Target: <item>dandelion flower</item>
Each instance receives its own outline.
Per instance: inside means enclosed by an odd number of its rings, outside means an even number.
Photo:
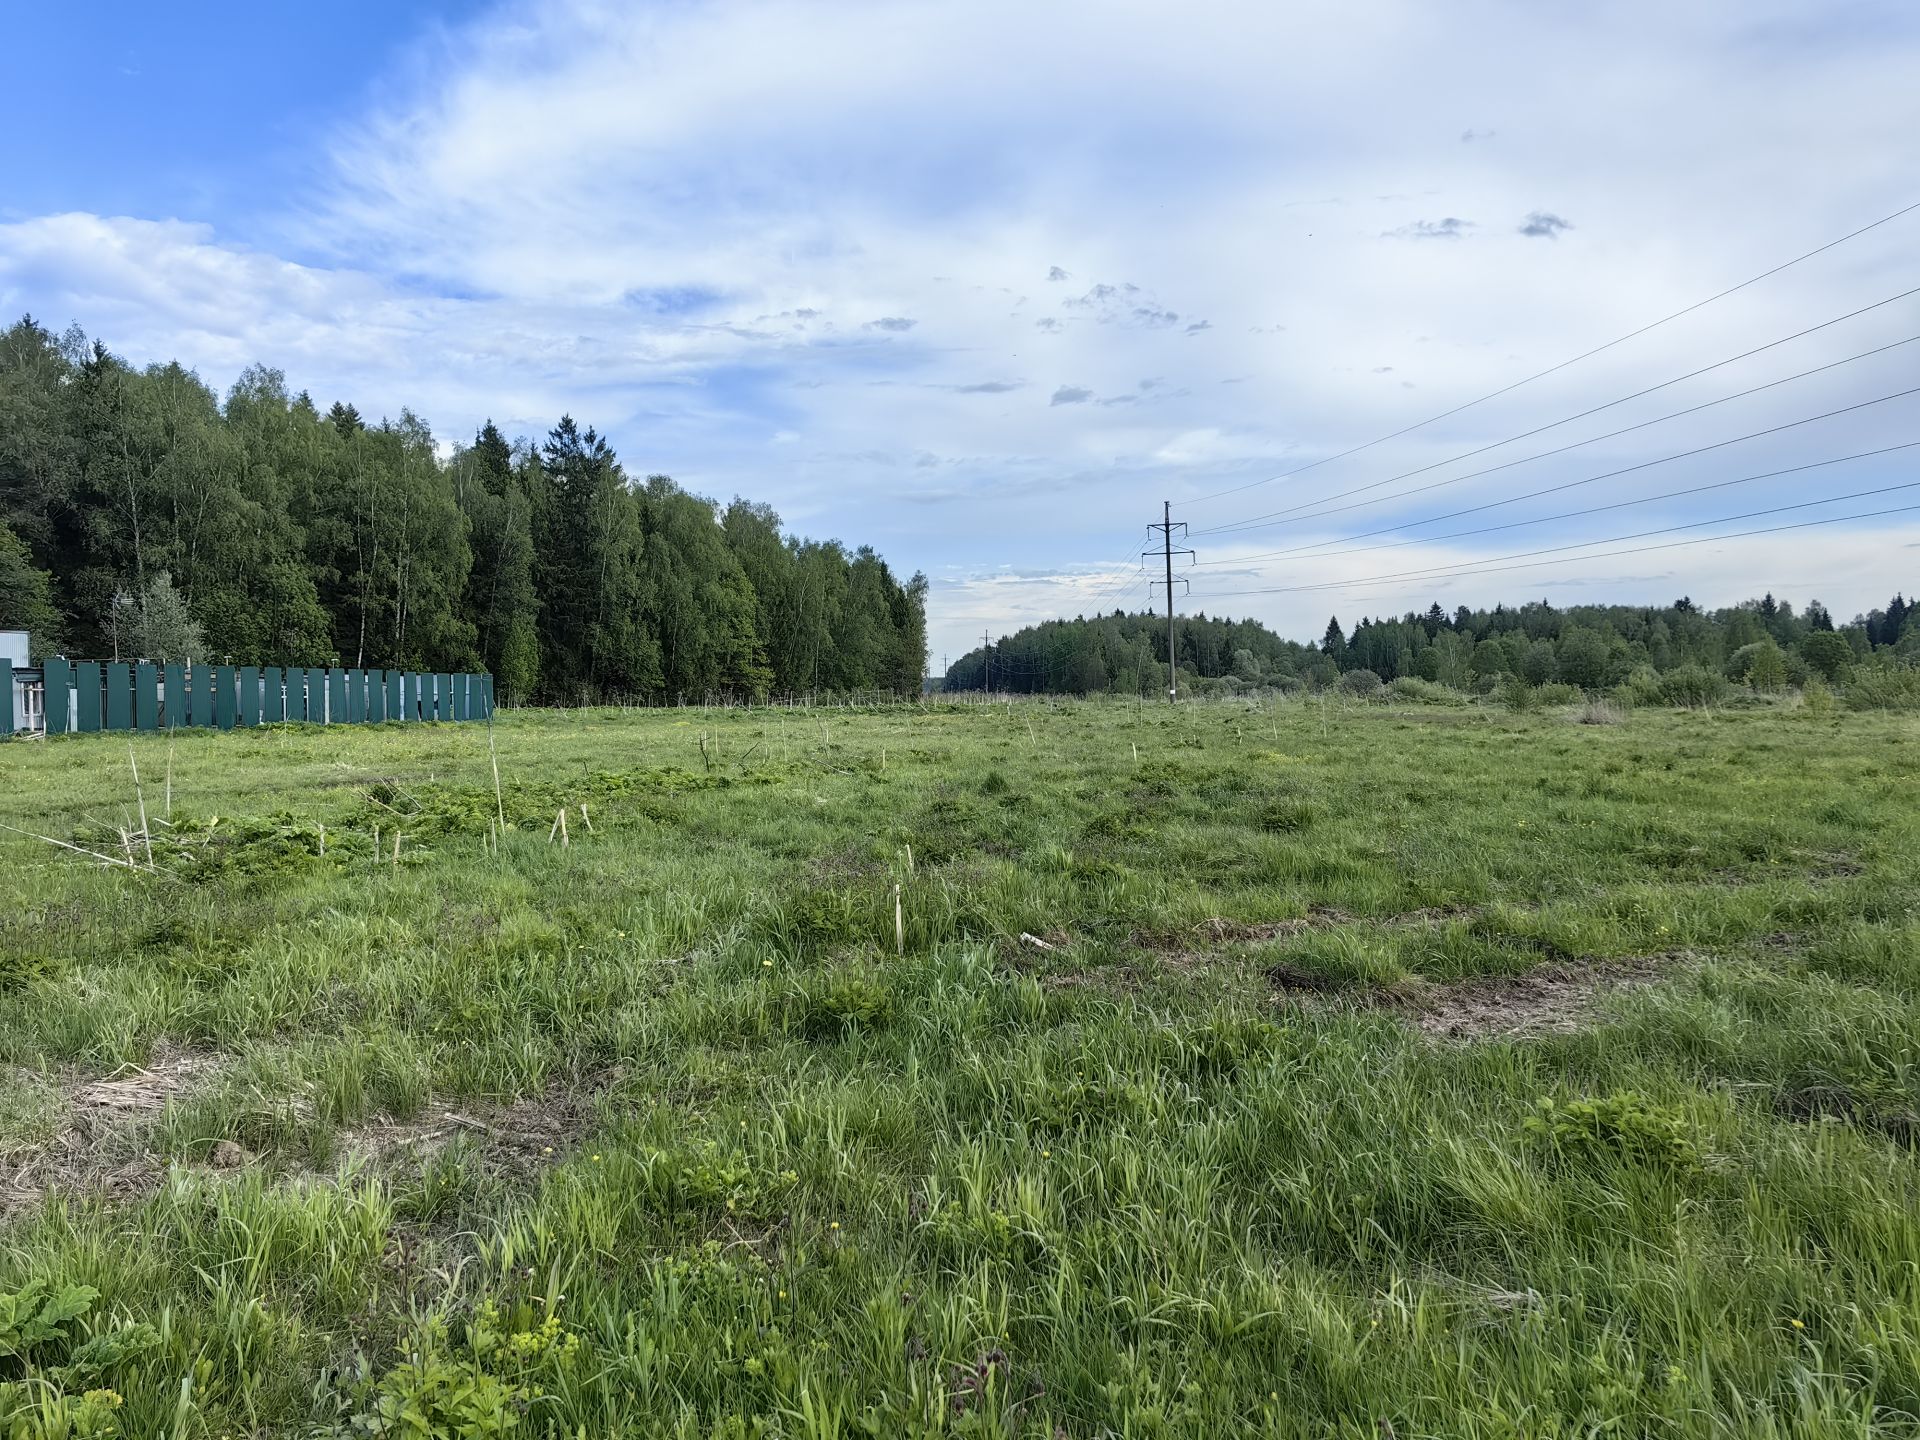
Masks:
[[[1790,1319],[1790,1325],[1796,1330],[1804,1330],[1804,1323],[1798,1318]]]
[[[831,1222],[829,1228],[833,1231],[837,1231],[841,1228],[839,1222]]]

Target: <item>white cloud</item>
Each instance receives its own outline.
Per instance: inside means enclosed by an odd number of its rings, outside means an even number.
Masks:
[[[806,528],[874,542],[903,569],[992,564],[1097,575],[1167,497],[1199,496],[1359,445],[1679,308],[1902,203],[1911,175],[1906,137],[1920,127],[1920,32],[1898,12],[1777,0],[1565,9],[1491,0],[1439,8],[1404,0],[1276,6],[1242,3],[897,6],[760,0],[640,7],[580,1],[506,8],[434,43],[374,111],[327,142],[333,178],[308,195],[269,197],[244,228],[256,249],[202,223],[67,214],[0,226],[0,301],[58,324],[74,317],[136,359],[180,355],[220,385],[254,359],[286,368],[292,383],[377,413],[409,404],[454,436],[488,416],[533,431],[568,409],[609,432],[637,471],[667,470],[700,490],[764,497]],[[1506,398],[1284,482],[1187,509],[1197,528],[1442,459],[1901,289],[1917,216]],[[1636,459],[1886,381],[1892,361],[1600,448],[1583,462]],[[1886,312],[1624,412],[1622,423],[1896,337],[1903,316]],[[1826,540],[1730,558],[1779,591],[1820,556],[1834,564],[1830,603],[1870,575]],[[999,626],[1064,608],[1045,583],[992,586]],[[1785,455],[1899,429],[1899,412],[1855,420],[1775,449]],[[958,648],[978,616],[936,585],[935,648]],[[1713,589],[1708,556],[1683,550],[1670,563],[1697,594]],[[1247,603],[1304,635],[1295,601]],[[1461,487],[1463,497],[1516,488],[1517,474]],[[1488,577],[1488,597],[1524,593],[1517,576]],[[1571,215],[1545,245],[1520,230]],[[1166,377],[1147,405],[1140,375]]]

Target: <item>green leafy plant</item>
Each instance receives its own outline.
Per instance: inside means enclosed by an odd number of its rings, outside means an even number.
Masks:
[[[1684,1116],[1635,1092],[1621,1092],[1609,1096],[1561,1102],[1543,1097],[1536,1113],[1525,1121],[1525,1131],[1560,1157],[1584,1159],[1613,1158],[1682,1170],[1698,1168],[1701,1156]]]
[[[535,1322],[530,1301],[505,1310],[491,1297],[482,1301],[458,1331],[443,1317],[435,1317],[414,1331],[400,1360],[377,1378],[363,1377],[356,1387],[350,1433],[432,1440],[494,1440],[518,1429],[537,1400],[539,1384],[576,1360],[582,1340],[551,1311]]]
[[[51,1286],[43,1281],[32,1281],[12,1294],[0,1293],[0,1361],[14,1361],[24,1365],[36,1347],[68,1338],[68,1324],[86,1315],[98,1298],[98,1291],[86,1286]]]

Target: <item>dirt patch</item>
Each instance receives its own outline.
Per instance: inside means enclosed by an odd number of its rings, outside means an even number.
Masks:
[[[505,1105],[434,1103],[413,1119],[398,1122],[381,1117],[368,1124],[341,1132],[338,1138],[342,1149],[382,1165],[436,1153],[463,1137],[476,1144],[484,1164],[506,1175],[526,1175],[560,1162],[597,1123],[593,1094],[619,1077],[603,1075],[576,1085],[563,1084]]]
[[[1423,987],[1395,998],[1394,1007],[1402,1011],[1424,1034],[1445,1039],[1519,1038],[1577,1032],[1589,1023],[1598,1002],[1608,994],[1651,984],[1691,957],[1681,952],[1593,964],[1561,962],[1519,975],[1476,977],[1443,985]]]
[[[164,1174],[164,1165],[143,1146],[146,1133],[169,1102],[203,1086],[219,1068],[221,1058],[204,1052],[162,1048],[148,1066],[89,1081],[69,1076],[60,1087],[67,1118],[52,1141],[0,1158],[0,1217],[29,1208],[50,1194],[95,1192],[117,1199],[131,1198],[156,1188]]]
[[[1340,984],[1281,964],[1270,969],[1267,976],[1288,1002],[1325,1007],[1329,1002],[1397,1014],[1427,1036],[1449,1040],[1511,1039],[1576,1032],[1587,1027],[1599,1002],[1607,995],[1652,984],[1694,958],[1686,951],[1601,962],[1562,962],[1517,975],[1478,976],[1446,983],[1411,981],[1386,990]]]

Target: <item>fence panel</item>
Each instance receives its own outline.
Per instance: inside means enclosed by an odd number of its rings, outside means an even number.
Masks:
[[[285,683],[285,677],[281,667],[269,666],[263,668],[261,679],[262,703],[262,720],[268,724],[282,723],[287,717]]]
[[[209,667],[213,675],[214,691],[214,724],[221,730],[231,731],[237,723],[237,673],[233,666]]]
[[[45,713],[46,734],[51,735],[70,733],[72,727],[69,705],[73,666],[66,659],[56,657],[46,660],[43,668],[46,698]]]
[[[160,724],[159,667],[150,662],[139,662],[135,668],[135,726],[142,731],[155,731]]]
[[[185,665],[175,662],[165,664],[163,671],[162,724],[169,730],[186,726],[190,724]]]
[[[214,680],[213,667],[202,663],[191,667],[188,680],[190,695],[191,723],[199,728],[211,728],[214,720]]]
[[[387,717],[388,690],[385,670],[371,669],[367,672],[368,688],[368,705],[366,718],[369,723],[376,724],[384,722]]]
[[[105,706],[104,727],[111,731],[127,731],[132,729],[132,710],[133,690],[131,665],[125,662],[110,662],[104,666],[105,690]]]
[[[12,664],[10,659],[0,657],[0,736],[12,735],[15,727],[14,707],[15,699]]]
[[[305,672],[307,690],[306,719],[311,723],[325,724],[327,716],[327,672],[323,667],[308,667]]]
[[[262,704],[260,669],[254,666],[243,666],[238,673],[239,724],[245,727],[254,727],[260,724]]]
[[[80,662],[74,666],[75,708],[78,730],[83,733],[97,733],[101,727],[102,665],[98,662]]]

